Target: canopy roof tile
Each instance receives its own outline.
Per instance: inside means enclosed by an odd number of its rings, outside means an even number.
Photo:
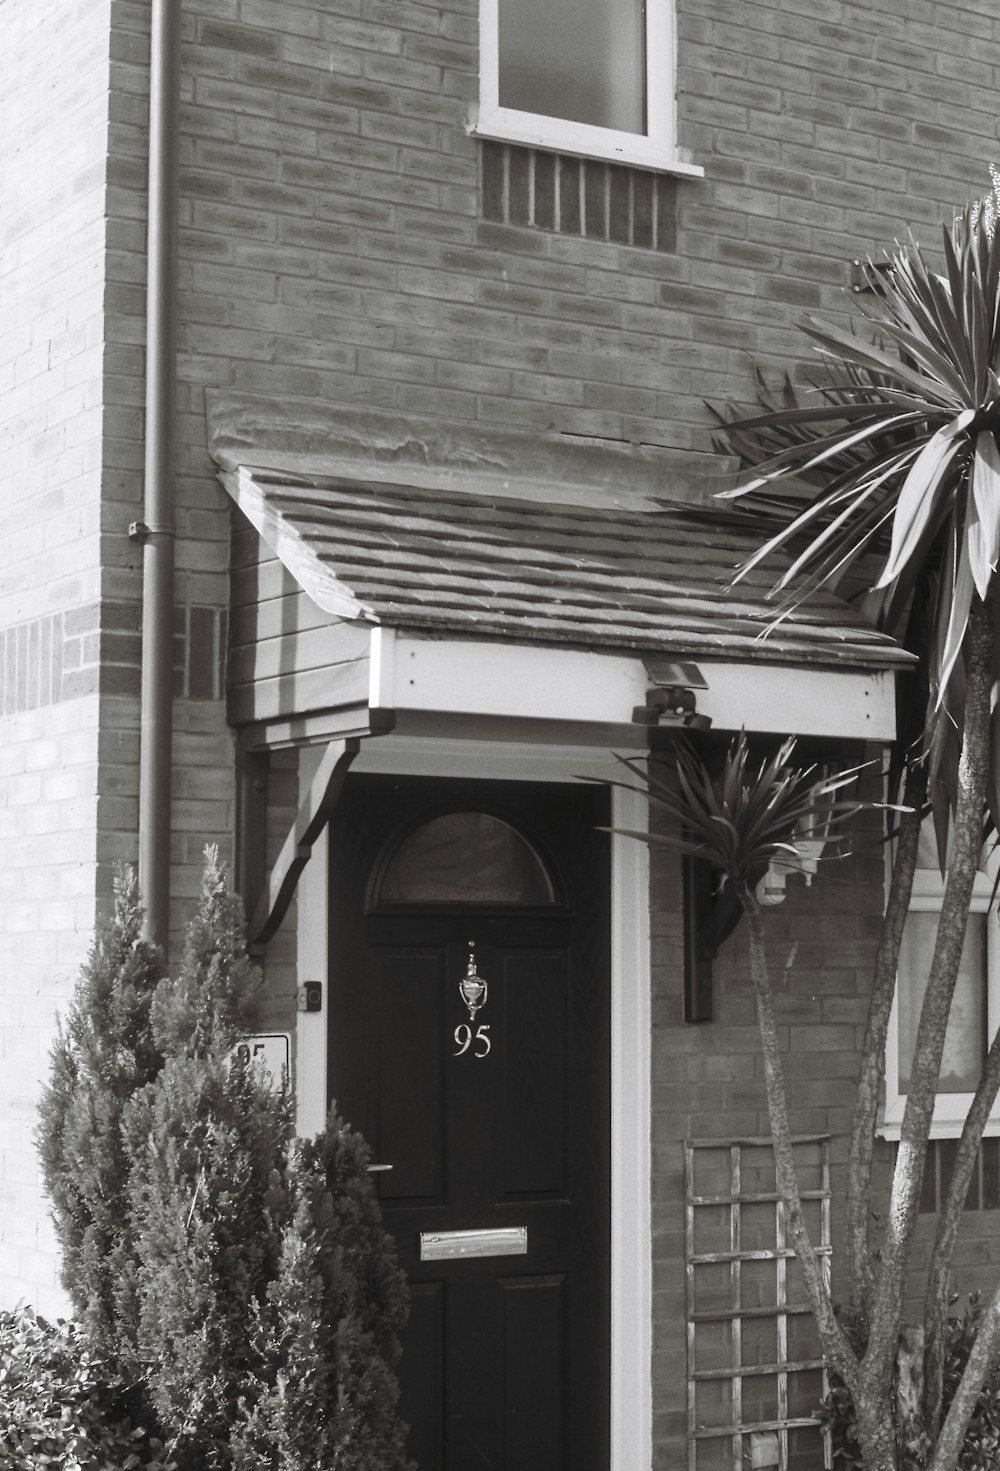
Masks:
[[[599,650],[624,650],[875,671],[905,666],[910,657],[834,595],[822,590],[783,614],[770,592],[785,563],[775,557],[733,584],[734,575],[757,547],[753,536],[703,512],[607,508],[372,482],[241,465],[221,475],[234,500],[313,600],[332,615],[430,635],[508,640]]]

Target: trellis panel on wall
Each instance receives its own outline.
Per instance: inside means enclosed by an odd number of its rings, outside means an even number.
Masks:
[[[764,1138],[687,1140],[685,1147],[688,1386],[688,1471],[735,1471],[744,1467],[777,1467],[779,1471],[813,1471],[816,1466],[832,1467],[830,1441],[813,1413],[827,1389],[826,1373],[793,1251],[788,1245],[784,1206],[776,1190],[771,1140]],[[826,1136],[801,1136],[793,1140],[808,1228],[828,1281],[831,1255],[829,1142]]]

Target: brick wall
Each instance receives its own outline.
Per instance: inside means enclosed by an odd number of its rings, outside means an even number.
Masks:
[[[200,384],[215,383],[472,421],[707,449],[710,425],[702,400],[749,394],[751,354],[772,367],[795,358],[801,346],[789,327],[806,309],[843,314],[850,262],[915,228],[926,240],[969,194],[985,188],[996,135],[991,81],[998,58],[987,4],[926,7],[919,19],[901,0],[870,14],[840,5],[680,5],[680,137],[707,175],[675,184],[676,250],[665,253],[496,223],[480,216],[480,144],[466,133],[467,108],[476,95],[477,11],[471,0],[387,6],[369,0],[277,7],[217,0],[191,7],[185,113],[182,370],[192,470],[202,469]]]
[[[64,1004],[93,926],[98,754],[98,702],[92,696],[0,719],[0,844],[5,858],[0,872],[0,1004],[3,1008],[0,1047],[0,1300],[7,1307],[25,1294],[44,1312],[64,1307],[58,1284],[52,1231],[39,1186],[38,1168],[32,1142],[38,1093],[44,1077],[57,1011]]]
[[[11,0],[0,13],[0,172],[5,200],[0,258],[0,815],[4,857],[0,888],[0,995],[5,1003],[0,1084],[0,1302],[27,1296],[44,1308],[62,1307],[52,1237],[30,1136],[57,1010],[66,1001],[93,932],[97,906],[110,896],[112,862],[136,859],[142,553],[127,531],[141,509],[145,140],[148,76],[130,93],[121,62],[135,54],[107,2],[80,7],[63,0]],[[179,911],[191,907],[205,841],[220,838],[224,856],[231,851],[231,744],[221,705],[225,640],[225,520],[203,526],[191,512],[181,524],[195,565],[213,568],[207,589],[196,575],[183,588],[175,628],[175,847]],[[223,550],[206,558],[214,530]]]
[[[851,262],[914,229],[934,246],[938,225],[985,184],[996,137],[994,94],[1000,50],[990,3],[935,5],[896,0],[874,12],[828,0],[776,4],[679,0],[680,141],[707,170],[704,180],[667,181],[656,192],[656,249],[618,243],[609,224],[565,234],[519,222],[509,175],[502,210],[465,121],[476,92],[476,0],[327,0],[275,6],[259,0],[194,0],[185,7],[179,352],[180,602],[225,607],[226,513],[205,448],[204,388],[217,386],[456,422],[670,446],[693,456],[711,448],[711,422],[703,402],[751,398],[754,362],[770,376],[803,373],[796,323],[806,310],[844,319]],[[702,1029],[680,1028],[678,915],[670,905],[657,919],[654,1059],[657,1343],[655,1353],[657,1465],[673,1466],[683,1433],[680,1145],[685,1133],[765,1131],[758,1047],[739,934],[717,969],[718,1021]],[[877,860],[863,861],[857,890],[845,883],[795,891],[770,924],[787,990],[780,1000],[797,1128],[842,1131],[847,1117],[882,876]],[[113,332],[124,362],[131,362],[138,329],[141,234],[145,7],[117,5],[109,273],[115,283]],[[134,514],[139,443],[132,382],[125,371],[111,383],[121,423],[118,522]],[[175,836],[179,895],[190,892],[202,812],[191,809]],[[835,1150],[835,1190],[843,1169],[843,1142]]]
[[[900,0],[869,14],[840,4],[679,4],[678,97],[681,143],[706,168],[705,180],[667,180],[656,196],[665,224],[654,249],[496,221],[481,186],[481,147],[465,127],[477,89],[478,14],[476,0],[314,0],[276,5],[257,0],[193,0],[185,5],[181,150],[177,600],[181,608],[225,609],[229,513],[206,451],[205,387],[224,387],[464,423],[665,445],[699,457],[712,446],[708,400],[750,399],[755,361],[773,378],[786,367],[799,374],[802,343],[793,326],[807,309],[844,317],[851,261],[915,228],[926,236],[972,193],[984,188],[996,130],[989,82],[997,61],[987,3],[914,8]],[[135,0],[119,0],[113,11],[108,196],[105,560],[107,595],[127,604],[138,600],[138,563],[125,533],[141,502],[141,363],[149,8]],[[230,772],[218,776],[232,812]],[[193,875],[178,876],[178,893],[191,891]]]
[[[258,0],[191,0],[184,8],[180,232],[177,604],[209,615],[227,604],[228,511],[206,451],[205,387],[223,387],[472,424],[665,445],[700,456],[712,446],[706,400],[749,399],[755,360],[773,377],[802,354],[793,325],[806,309],[844,316],[851,261],[915,227],[925,234],[986,183],[995,130],[990,81],[996,60],[988,5],[957,4],[915,11],[901,0],[870,14],[838,4],[679,4],[680,141],[706,169],[705,180],[667,180],[656,197],[667,228],[654,249],[496,221],[481,188],[481,147],[465,127],[477,89],[477,0],[315,0],[275,5]],[[104,554],[106,595],[126,605],[138,602],[138,560],[125,532],[141,503],[141,364],[149,7],[135,0],[117,0],[113,13],[109,136]],[[220,786],[232,811],[230,772],[219,770]],[[963,55],[971,61],[959,90],[953,84]]]
[[[683,957],[678,907],[679,876],[676,863],[653,857],[653,1041],[652,1050],[654,1286],[654,1465],[668,1471],[685,1436],[686,1384],[678,1369],[685,1357],[684,1206],[684,1139],[768,1137],[769,1126],[745,926],[738,927],[713,964],[714,1021],[696,1025],[683,1025]],[[840,1239],[849,1132],[856,1089],[857,1061],[865,1024],[873,945],[881,917],[883,857],[876,834],[857,837],[855,857],[826,870],[807,888],[800,879],[790,880],[783,904],[765,911],[764,919],[793,1134],[830,1134],[834,1244]],[[891,1148],[879,1146],[883,1180]],[[834,1253],[834,1292],[839,1287]]]
[[[0,172],[4,202],[0,234],[0,820],[3,856],[0,878],[0,991],[4,1021],[0,1039],[0,1297],[6,1304],[27,1293],[44,1311],[61,1307],[51,1232],[31,1142],[37,1093],[45,1070],[57,1007],[64,1001],[93,926],[99,762],[98,666],[102,651],[100,562],[103,333],[104,157],[106,142],[108,4],[74,5],[65,0],[9,0],[0,14]]]

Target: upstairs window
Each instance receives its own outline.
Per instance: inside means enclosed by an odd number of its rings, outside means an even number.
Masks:
[[[673,0],[480,0],[480,109],[474,132],[484,137],[632,165],[700,176],[703,169],[678,160],[675,142]]]
[[[991,906],[997,859],[990,853],[976,879],[964,948],[945,1040],[931,1137],[958,1137],[985,1063],[987,1050],[1000,1022],[1000,926],[995,903]],[[932,821],[928,819],[923,825],[914,884],[900,952],[897,987],[887,1044],[884,1134],[898,1139],[903,1117],[922,1002],[927,985],[944,888],[938,862]],[[1000,1133],[1000,1099],[985,1132]]]

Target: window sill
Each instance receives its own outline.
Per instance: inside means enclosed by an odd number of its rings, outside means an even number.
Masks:
[[[933,1120],[929,1136],[930,1140],[943,1139],[959,1139],[964,1125],[964,1117],[955,1119],[942,1118]],[[879,1124],[877,1132],[880,1137],[892,1142],[898,1142],[901,1135],[901,1121],[884,1121]],[[983,1138],[987,1138],[1000,1136],[1000,1116],[988,1121],[983,1133]]]
[[[469,125],[471,136],[553,152],[617,163],[629,167],[693,178],[704,178],[704,167],[680,159],[648,138],[556,121],[555,130],[549,120],[498,108],[493,114],[482,111]]]

